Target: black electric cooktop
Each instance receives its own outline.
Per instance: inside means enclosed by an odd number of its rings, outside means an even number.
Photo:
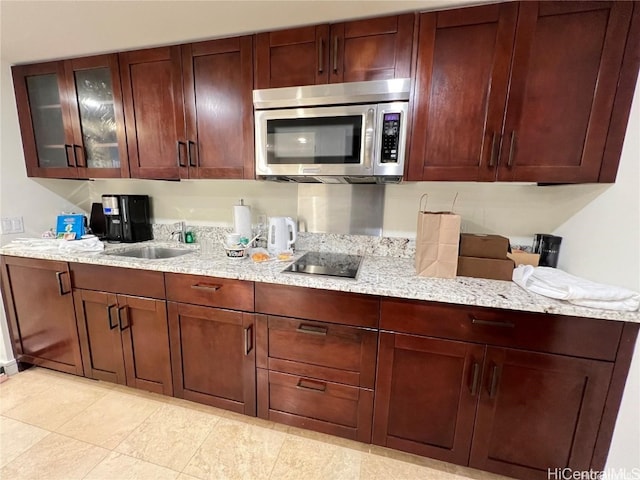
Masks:
[[[287,267],[284,272],[298,273],[339,277],[355,279],[362,260],[362,256],[356,255],[321,252],[308,252],[292,264]]]

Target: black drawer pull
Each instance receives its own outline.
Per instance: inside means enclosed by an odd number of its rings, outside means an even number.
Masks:
[[[494,398],[497,392],[498,380],[498,365],[494,365],[492,369],[492,373],[490,383],[489,394],[489,398]]]
[[[312,391],[319,393],[324,393],[327,387],[326,383],[317,382],[313,382],[308,380],[300,379],[295,388]]]
[[[506,322],[497,321],[493,321],[481,320],[474,317],[471,318],[473,324],[477,325],[490,326],[508,328],[514,328],[515,324],[511,322],[505,321]]]
[[[471,396],[475,396],[477,393],[478,382],[479,380],[480,367],[479,363],[475,362],[473,365],[473,368],[472,383],[470,388]]]
[[[118,305],[114,304],[111,304],[106,307],[107,311],[109,328],[111,330],[115,329],[118,325],[113,323],[112,322],[112,308],[116,307]]]
[[[203,290],[212,291],[216,291],[223,287],[220,285],[211,284],[213,285],[201,284],[195,284],[191,286],[192,289]]]
[[[249,353],[253,350],[254,345],[253,344],[253,325],[250,325],[244,329],[244,346],[245,356],[250,354]]]
[[[66,272],[62,271],[64,272],[57,272],[55,273],[58,285],[59,293],[60,296],[63,296],[71,292],[69,291],[64,291],[64,289],[62,279],[62,275],[66,273]]]
[[[326,336],[329,328],[301,324],[296,330],[297,332],[302,333],[315,335],[322,336]]]
[[[127,306],[123,306],[118,308],[117,313],[118,311],[118,323],[119,321],[120,330],[123,331],[130,327],[130,324],[128,316],[128,308]],[[122,313],[124,310],[124,317],[127,323],[123,325],[123,317]]]

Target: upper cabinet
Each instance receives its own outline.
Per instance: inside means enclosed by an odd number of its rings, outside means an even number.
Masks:
[[[128,167],[117,54],[31,65],[13,67],[14,85],[28,176],[56,178],[128,177]]]
[[[256,34],[255,88],[268,88],[398,78],[410,77],[415,13],[347,22],[330,25],[327,24]]]
[[[607,143],[608,137],[624,137],[630,97],[638,73],[637,62],[625,48],[634,49],[632,38],[628,39],[633,7],[632,2],[521,2],[421,14],[420,18],[412,142],[410,149],[408,180],[519,181],[550,183],[568,183],[614,181],[622,141]]]
[[[131,177],[163,179],[198,178],[253,178],[253,115],[251,99],[253,82],[252,71],[252,37],[242,37],[130,52],[120,54]]]

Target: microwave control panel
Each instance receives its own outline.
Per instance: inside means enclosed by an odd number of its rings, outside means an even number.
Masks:
[[[400,128],[401,116],[400,112],[396,112],[392,113],[385,113],[383,117],[381,149],[380,163],[397,163],[398,161],[400,134],[401,130]]]

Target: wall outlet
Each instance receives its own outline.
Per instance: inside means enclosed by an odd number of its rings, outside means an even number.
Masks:
[[[0,234],[10,234],[23,233],[24,229],[23,218],[20,216],[16,217],[2,217],[0,220]]]

